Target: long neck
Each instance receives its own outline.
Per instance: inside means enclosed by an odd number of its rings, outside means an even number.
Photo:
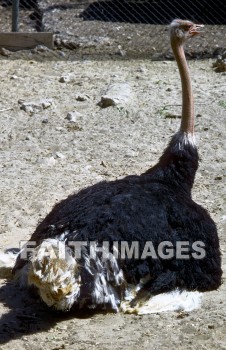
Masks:
[[[194,105],[193,98],[191,81],[190,74],[185,55],[183,45],[179,43],[175,40],[171,40],[171,44],[172,48],[178,67],[181,79],[182,89],[182,116],[180,130],[187,133],[194,133]]]
[[[178,66],[180,74],[182,87],[182,115],[180,131],[173,136],[170,142],[164,151],[157,164],[145,173],[152,176],[149,179],[161,181],[177,191],[181,191],[182,189],[191,197],[191,191],[198,166],[198,162],[199,158],[193,135],[194,135],[194,107],[190,74],[184,52],[183,46],[175,40],[171,39],[171,44]]]

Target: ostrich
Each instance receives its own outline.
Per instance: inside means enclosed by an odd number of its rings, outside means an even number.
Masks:
[[[202,26],[187,20],[175,19],[170,26],[170,36],[172,49],[178,66],[182,85],[182,117],[179,131],[175,133],[156,165],[140,175],[131,175],[114,181],[98,183],[69,196],[54,206],[52,210],[37,227],[25,248],[20,251],[13,269],[13,273],[20,284],[35,287],[43,301],[50,307],[64,311],[74,308],[108,308],[114,311],[118,311],[123,301],[128,299],[128,309],[134,309],[152,297],[178,291],[181,293],[189,291],[201,292],[215,290],[221,285],[221,257],[216,226],[207,211],[192,200],[191,192],[199,160],[194,133],[194,107],[190,75],[185,56],[183,46],[188,39],[199,33]],[[175,252],[179,242],[188,242],[187,250],[188,258],[182,259],[174,254],[167,258],[149,253],[143,259],[141,252],[148,253],[147,242],[152,243],[148,247],[156,252],[163,241],[170,244],[171,252]],[[121,257],[122,248],[114,245],[116,241],[121,244],[126,242],[131,244],[135,242],[139,244],[138,257]],[[37,243],[31,254],[24,255],[25,251],[32,242]],[[75,255],[75,244],[81,242],[80,254]],[[129,291],[129,285],[134,285],[135,289]],[[91,247],[97,253],[92,256]],[[108,242],[108,247],[102,244]]]

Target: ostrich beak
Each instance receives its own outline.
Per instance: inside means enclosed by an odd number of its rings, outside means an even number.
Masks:
[[[190,30],[189,31],[192,37],[193,36],[198,35],[202,33],[202,31],[200,31],[200,28],[202,28],[205,26],[202,24],[194,24]]]

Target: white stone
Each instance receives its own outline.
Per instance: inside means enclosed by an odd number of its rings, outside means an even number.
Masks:
[[[71,122],[76,122],[79,116],[80,117],[81,117],[81,113],[80,113],[76,111],[71,111],[73,112],[68,112],[68,113],[65,119],[66,119]]]
[[[61,154],[63,153],[57,152],[55,154],[56,157],[61,159],[65,159],[65,155]]]
[[[114,83],[109,85],[107,90],[105,94],[101,97],[101,100],[97,103],[100,107],[104,108],[112,106],[123,105],[127,104],[131,97],[131,88],[129,84],[127,83]]]
[[[90,97],[87,95],[78,94],[76,97],[76,99],[77,101],[82,102],[87,101]]]
[[[53,102],[52,100],[43,100],[41,101],[43,109],[46,109],[52,106]]]
[[[26,113],[33,114],[37,112],[39,112],[52,106],[53,106],[53,100],[51,99],[43,99],[34,101],[29,101],[19,100],[18,102],[20,105],[20,109],[25,111]]]
[[[62,76],[59,78],[59,82],[64,83],[68,83],[73,81],[74,80],[72,76],[69,74],[67,75]]]
[[[49,157],[47,158],[42,159],[38,162],[42,165],[49,166],[54,166],[56,163],[56,161],[54,157]]]

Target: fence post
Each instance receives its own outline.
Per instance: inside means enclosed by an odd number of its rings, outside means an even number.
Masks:
[[[12,3],[12,32],[18,32],[19,30],[19,0],[13,0]]]

